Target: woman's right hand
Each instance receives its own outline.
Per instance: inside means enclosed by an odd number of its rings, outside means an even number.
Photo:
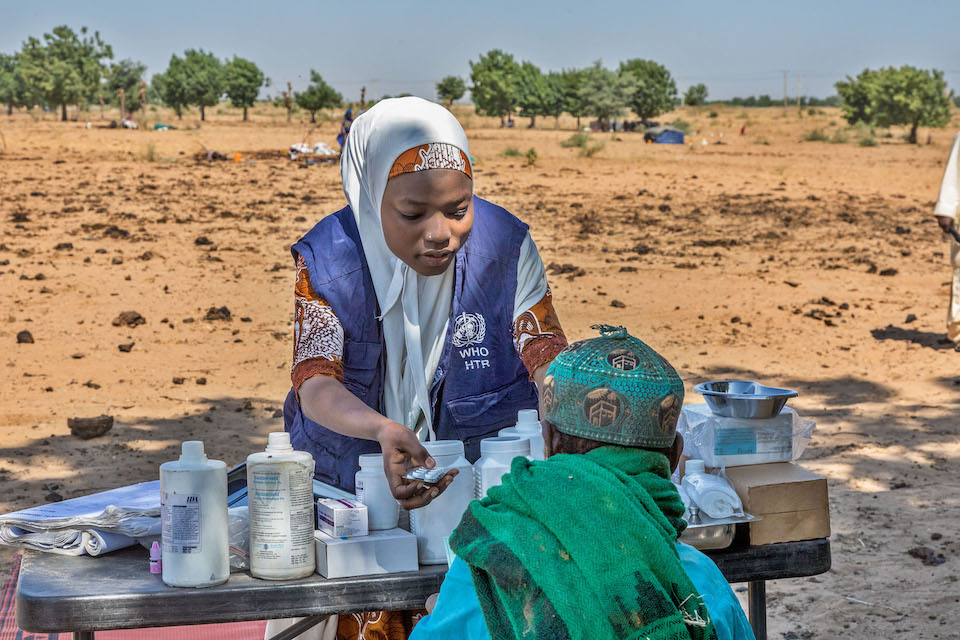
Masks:
[[[410,510],[425,506],[438,496],[452,483],[453,479],[458,473],[456,469],[449,471],[435,484],[431,485],[422,481],[406,479],[402,477],[413,469],[420,466],[434,468],[436,463],[418,439],[413,431],[396,422],[387,420],[378,431],[377,438],[383,453],[384,469],[392,494],[402,508]]]

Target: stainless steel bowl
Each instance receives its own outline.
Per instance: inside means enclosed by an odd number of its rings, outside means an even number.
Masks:
[[[699,550],[708,550],[723,549],[728,547],[733,543],[735,532],[735,523],[727,523],[728,524],[694,526],[690,524],[680,537],[680,541],[690,545]]]
[[[725,380],[701,383],[695,386],[695,391],[703,396],[712,413],[720,416],[742,418],[769,418],[779,415],[789,398],[798,397],[798,392],[786,389],[768,387],[752,381],[734,380]]]

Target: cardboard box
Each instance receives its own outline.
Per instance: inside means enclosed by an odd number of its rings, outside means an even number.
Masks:
[[[828,493],[826,479],[791,463],[760,464],[726,469],[726,473],[741,499],[745,511],[763,519],[749,523],[751,544],[758,545],[816,539],[830,537]]]
[[[331,498],[319,498],[317,502],[317,528],[333,537],[360,536],[368,535],[368,520],[367,507],[363,504],[356,500]]]
[[[416,535],[398,528],[386,530],[374,531],[364,536],[356,537],[334,538],[321,531],[315,531],[317,566],[317,573],[327,578],[336,578],[410,571],[415,571],[419,569]]]

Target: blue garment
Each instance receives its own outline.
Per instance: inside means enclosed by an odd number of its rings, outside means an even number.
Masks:
[[[461,558],[457,557],[451,566],[442,584],[439,597],[432,614],[420,619],[408,640],[489,640],[489,636],[468,566]],[[677,546],[681,563],[707,607],[718,636],[718,640],[754,640],[754,635],[740,604],[726,580],[713,561],[703,553],[686,544],[677,542]]]
[[[514,423],[518,410],[538,408],[538,393],[514,347],[513,320],[520,250],[529,227],[502,208],[474,196],[474,229],[456,258],[454,291],[449,326],[430,394],[433,410],[433,428],[439,440],[452,439],[464,441],[465,455],[473,463],[479,456],[479,441]],[[329,303],[344,330],[343,366],[344,386],[371,408],[382,413],[382,386],[385,373],[384,348],[376,296],[352,210],[348,207],[322,220],[290,249],[304,258],[314,291]],[[290,432],[293,447],[314,455],[316,478],[326,483],[353,492],[359,454],[380,452],[378,443],[340,435],[308,419],[300,410],[295,391],[291,389],[284,406],[285,429]]]

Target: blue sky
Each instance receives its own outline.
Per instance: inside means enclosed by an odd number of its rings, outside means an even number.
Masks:
[[[59,24],[96,29],[113,46],[116,58],[134,58],[147,64],[150,74],[164,70],[172,53],[199,47],[226,58],[235,54],[254,60],[274,82],[273,94],[289,80],[299,89],[306,85],[310,67],[318,71],[348,99],[357,99],[362,85],[371,96],[407,92],[432,99],[436,80],[447,74],[469,77],[469,62],[491,48],[501,48],[546,70],[585,66],[600,58],[610,67],[635,56],[657,60],[669,67],[681,88],[704,81],[715,99],[766,93],[781,98],[784,70],[789,71],[789,95],[795,95],[798,80],[803,94],[823,97],[834,93],[833,83],[866,67],[908,64],[945,71],[948,85],[960,94],[960,4],[957,0],[898,2],[883,0],[782,2],[778,0],[730,2],[684,1],[649,3],[635,1],[526,3],[489,0],[481,3],[419,1],[313,2],[294,0],[265,2],[209,0],[125,3],[90,0],[0,0],[0,51],[18,50],[27,35],[40,35]]]

